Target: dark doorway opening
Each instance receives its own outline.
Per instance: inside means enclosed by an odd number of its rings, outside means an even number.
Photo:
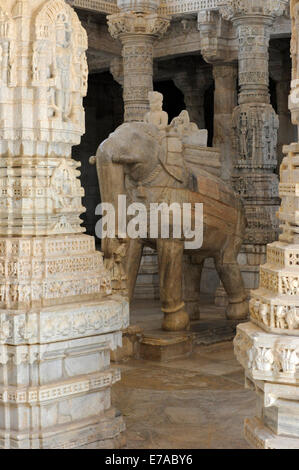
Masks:
[[[109,72],[90,74],[88,84],[88,92],[83,104],[85,111],[85,121],[86,131],[81,140],[81,144],[73,148],[72,154],[74,159],[81,162],[81,183],[85,192],[83,199],[83,205],[87,210],[81,217],[87,234],[95,236],[95,225],[99,218],[95,214],[95,210],[97,206],[101,201],[96,166],[89,163],[89,158],[96,154],[97,148],[123,121],[123,110],[122,89],[120,85],[115,81]]]

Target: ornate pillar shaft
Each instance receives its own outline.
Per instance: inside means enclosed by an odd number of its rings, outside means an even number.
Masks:
[[[269,47],[270,33],[274,18],[269,17],[262,15],[260,16],[256,15],[250,16],[246,14],[242,16],[235,15],[232,20],[236,29],[239,45],[239,52],[238,56],[239,64],[239,85],[240,87],[239,100],[240,105],[247,103],[260,103],[264,104],[270,102],[269,89]]]
[[[232,114],[237,102],[237,63],[215,63],[213,66],[213,73],[215,85],[214,100],[214,129],[213,146],[221,148],[222,162],[222,178],[229,181],[231,178],[233,167],[233,163],[231,153],[231,128]]]
[[[237,335],[234,342],[236,355],[245,370],[246,385],[255,391],[257,400],[256,417],[245,419],[245,437],[253,447],[273,449],[299,448],[299,303],[299,216],[298,212],[299,176],[298,170],[299,156],[299,143],[294,143],[283,148],[285,156],[280,169],[280,196],[282,200],[279,215],[282,231],[278,242],[267,245],[267,263],[260,268],[260,285],[258,290],[252,292],[250,304],[251,322],[238,326]],[[299,76],[298,61],[299,49],[298,45],[299,29],[299,0],[291,0],[293,77],[292,86],[289,102],[293,123],[299,126]]]
[[[179,63],[183,69],[175,73],[174,78],[174,84],[183,92],[185,104],[191,121],[196,123],[200,129],[206,128],[204,102],[205,104],[205,92],[212,84],[211,66],[198,65],[190,60],[182,61],[181,59]]]
[[[108,24],[111,35],[121,40],[123,47],[122,51],[123,63],[123,93],[125,109],[125,122],[138,121],[142,121],[146,113],[149,109],[148,93],[153,90],[153,51],[154,41],[166,31],[169,25],[169,19],[161,16],[151,10],[147,12],[144,7],[145,1],[138,11],[134,11],[132,5],[132,11],[125,10],[118,14],[108,16]]]
[[[234,109],[233,120],[234,148],[236,152],[234,164],[235,168],[234,185],[236,189],[243,197],[248,223],[245,240],[245,244],[252,245],[264,245],[274,240],[277,234],[278,226],[275,222],[278,205],[278,177],[273,173],[277,165],[277,133],[279,124],[277,115],[270,104],[269,87],[268,53],[271,19],[266,17],[247,17],[246,15],[241,18],[235,18],[234,23],[236,27],[239,41],[239,105]]]
[[[154,36],[137,35],[122,36],[123,52],[122,50],[124,70],[124,75],[123,96],[125,107],[125,121],[141,121],[148,110],[148,92],[153,90],[153,48]]]
[[[88,72],[86,60],[87,36],[74,10],[62,0],[0,0],[0,209],[0,448],[61,448],[78,447],[92,444],[99,447],[121,444],[121,433],[124,429],[123,419],[111,407],[110,391],[112,383],[119,378],[119,372],[110,369],[110,348],[116,348],[121,341],[121,329],[128,324],[128,304],[123,298],[111,296],[111,281],[104,267],[102,254],[96,251],[94,239],[83,234],[80,216],[84,210],[81,201],[84,192],[80,184],[80,164],[71,158],[72,145],[78,145],[84,130],[84,111],[81,100],[86,93]]]
[[[220,148],[222,160],[222,170],[221,175],[230,185],[233,171],[232,148],[231,144],[232,122],[232,116],[234,108],[237,104],[237,78],[238,72],[237,63],[224,63],[218,62],[213,65],[213,74],[215,86],[214,97],[214,127],[213,146]],[[216,289],[215,296],[215,304],[219,306],[228,305],[228,300],[227,295],[221,281],[220,286]]]
[[[278,177],[274,173],[277,166],[277,135],[279,124],[278,118],[270,103],[269,86],[269,43],[271,27],[276,16],[281,15],[287,4],[287,0],[280,0],[274,3],[269,0],[252,0],[245,10],[241,3],[234,0],[225,1],[220,8],[221,14],[227,19],[231,20],[236,30],[238,41],[239,83],[239,104],[233,111],[233,127],[234,171],[233,182],[235,189],[243,198],[248,223],[243,247],[242,264],[248,265],[248,278],[247,287],[252,288],[257,287],[258,275],[258,265],[264,261],[266,244],[274,240],[278,232],[278,226],[276,216],[279,202],[278,195]]]

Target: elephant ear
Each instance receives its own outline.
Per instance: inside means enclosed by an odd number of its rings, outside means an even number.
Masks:
[[[170,137],[166,135],[161,142],[161,149],[159,157],[160,162],[167,173],[180,183],[184,183],[185,177],[185,166],[183,158],[183,150],[181,141],[177,138]]]

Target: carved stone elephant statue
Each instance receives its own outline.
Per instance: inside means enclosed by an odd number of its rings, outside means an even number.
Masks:
[[[102,202],[110,202],[117,208],[118,194],[126,195],[130,202],[140,202],[147,205],[151,203],[203,203],[203,245],[191,253],[201,272],[205,258],[214,258],[216,268],[228,296],[229,302],[227,313],[227,319],[242,319],[247,317],[248,311],[247,297],[237,260],[237,256],[240,249],[246,224],[241,201],[231,189],[219,178],[201,167],[195,168],[184,157],[184,149],[187,141],[196,147],[196,139],[199,134],[191,123],[184,124],[185,115],[182,119],[176,118],[165,130],[147,122],[124,123],[101,144],[93,161],[97,166]],[[124,264],[128,279],[129,298],[132,298],[144,246],[148,245],[157,248],[159,269],[161,309],[164,313],[163,329],[169,331],[179,331],[189,328],[189,317],[184,306],[182,290],[182,268],[185,243],[184,238],[162,238],[152,239],[148,233],[143,239],[130,239],[127,244],[127,249],[124,258]],[[121,241],[105,239],[102,246],[105,256],[109,259]]]

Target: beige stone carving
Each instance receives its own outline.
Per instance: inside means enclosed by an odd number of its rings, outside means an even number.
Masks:
[[[122,444],[123,421],[110,406],[110,387],[119,377],[119,372],[110,370],[110,348],[115,349],[121,344],[121,330],[128,326],[128,306],[125,298],[112,296],[111,277],[104,267],[102,254],[96,251],[94,238],[83,234],[80,216],[84,210],[81,200],[84,193],[80,183],[80,165],[71,158],[72,145],[78,145],[84,130],[84,114],[82,99],[86,94],[88,73],[86,61],[87,37],[74,10],[62,0],[8,0],[0,2],[0,113],[1,117],[0,144],[0,346],[0,417],[6,415],[5,421],[0,419],[0,448],[64,448],[85,446],[91,443],[97,447]]]
[[[277,177],[272,173],[277,165],[277,134],[279,123],[277,116],[269,102],[269,79],[268,48],[271,28],[276,17],[282,15],[288,3],[284,0],[276,2],[255,0],[251,3],[231,1],[220,3],[220,12],[225,19],[232,21],[236,31],[239,43],[238,51],[239,67],[239,83],[240,87],[239,102],[233,113],[233,143],[235,158],[235,165],[234,187],[242,196],[244,201],[248,223],[245,240],[246,245],[264,245],[274,240],[277,235],[278,227],[275,223],[275,213],[278,207],[277,191],[278,185]]]
[[[122,51],[123,63],[123,95],[125,107],[125,122],[138,121],[142,121],[145,115],[149,110],[148,93],[153,90],[153,49],[155,40],[166,32],[170,22],[169,17],[157,14],[158,2],[154,1],[150,2],[128,2],[124,1],[119,4],[121,12],[107,17],[109,29],[112,36],[121,40],[123,47]]]
[[[162,203],[203,202],[205,211],[203,247],[195,254],[200,270],[205,257],[214,257],[218,272],[229,296],[228,318],[246,318],[248,308],[242,279],[236,259],[241,244],[245,226],[245,221],[239,199],[221,180],[203,167],[200,160],[201,153],[206,151],[206,131],[200,131],[195,124],[191,123],[187,112],[183,111],[168,127],[162,130],[152,124],[146,123],[126,123],[121,126],[99,147],[96,158],[102,201],[112,203],[117,207],[116,194],[126,194],[131,202],[143,202],[148,206],[149,202]],[[126,271],[128,276],[130,297],[132,297],[144,245],[156,246],[158,253],[160,280],[160,293],[164,317],[163,328],[172,331],[188,328],[189,319],[184,307],[182,295],[182,270],[184,246],[184,239],[161,239],[153,240],[149,238],[130,240],[126,257]],[[105,239],[104,252],[109,253],[116,241]],[[192,163],[188,162],[188,153],[185,149],[189,145],[193,148]],[[199,161],[195,164],[195,154],[198,155]]]
[[[165,129],[168,125],[168,115],[163,109],[163,95],[157,92],[149,92],[148,96],[149,98],[150,110],[145,116],[144,121],[149,124],[153,124],[161,130]]]
[[[239,326],[235,340],[235,354],[245,370],[247,384],[255,388],[257,396],[257,417],[245,420],[245,437],[254,447],[267,448],[299,448],[298,406],[299,324],[299,256],[297,211],[298,203],[298,175],[296,170],[299,151],[298,142],[284,147],[284,157],[280,170],[280,196],[282,200],[279,212],[282,232],[278,241],[267,246],[267,263],[260,268],[260,287],[251,294],[250,306],[251,322]],[[296,58],[297,50],[295,44],[298,31],[298,0],[293,0],[290,5],[293,24],[293,81],[298,75]],[[290,98],[290,107],[294,124],[297,119],[297,110],[293,92],[297,88],[294,82]]]

